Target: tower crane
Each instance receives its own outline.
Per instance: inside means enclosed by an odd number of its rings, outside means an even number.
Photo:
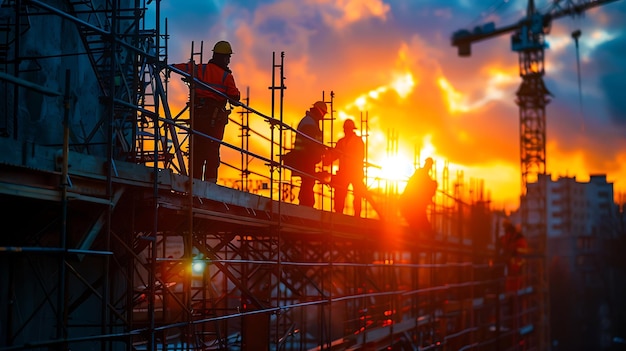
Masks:
[[[471,55],[471,47],[472,43],[495,37],[506,33],[513,32],[511,39],[511,49],[519,53],[519,69],[522,82],[517,92],[517,101],[520,111],[520,152],[522,183],[522,196],[527,195],[527,183],[538,180],[539,176],[546,173],[546,127],[545,108],[549,100],[550,94],[543,81],[544,71],[544,65],[545,35],[549,33],[552,21],[565,16],[574,16],[582,14],[586,10],[620,0],[553,0],[549,10],[544,13],[539,13],[536,8],[534,0],[528,0],[526,16],[516,23],[499,28],[492,22],[476,27],[472,30],[460,30],[455,32],[452,37],[452,45],[457,47],[459,56],[465,57]],[[523,216],[522,221],[527,223],[528,216]],[[538,207],[530,206],[542,210],[542,206]]]
[[[541,13],[536,9],[534,0],[528,0],[526,16],[516,23],[498,28],[492,22],[476,27],[472,30],[459,30],[452,34],[451,44],[457,47],[459,56],[466,57],[471,55],[471,45],[476,42],[488,39],[512,32],[511,41],[511,49],[519,54],[519,70],[522,81],[516,93],[516,102],[519,107],[520,131],[520,156],[522,195],[522,202],[520,207],[522,228],[532,248],[543,257],[546,252],[546,182],[546,158],[546,119],[545,108],[550,100],[550,93],[543,82],[544,66],[545,35],[549,34],[552,21],[561,17],[581,15],[586,10],[620,0],[553,0],[545,13]],[[538,280],[535,285],[540,297],[536,307],[540,310],[539,331],[539,349],[546,349],[549,344],[548,305],[548,288],[546,262],[545,257],[535,273]],[[528,187],[528,183],[537,182],[536,186]]]
[[[495,37],[506,33],[513,32],[511,39],[511,49],[519,53],[519,70],[522,82],[517,92],[517,101],[520,111],[520,151],[522,183],[522,195],[526,195],[528,183],[538,180],[539,175],[546,173],[546,128],[545,108],[548,102],[550,94],[543,81],[544,71],[544,65],[545,35],[549,33],[552,21],[561,17],[581,15],[586,10],[620,0],[553,0],[549,9],[544,13],[538,13],[533,0],[528,0],[526,16],[516,23],[499,28],[492,22],[476,27],[472,30],[458,30],[452,36],[452,45],[457,47],[459,56],[466,57],[471,55],[471,45],[476,42]]]

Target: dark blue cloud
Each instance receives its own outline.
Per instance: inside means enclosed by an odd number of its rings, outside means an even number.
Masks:
[[[626,45],[626,40],[621,40],[621,42],[614,40],[601,46],[598,53],[595,57],[599,65],[603,70],[599,77],[599,87],[605,92],[610,120],[614,123],[626,129],[626,71],[624,67],[626,52],[624,48]]]

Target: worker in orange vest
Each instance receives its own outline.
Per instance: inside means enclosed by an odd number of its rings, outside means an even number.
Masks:
[[[240,92],[236,85],[232,72],[229,68],[230,60],[233,53],[230,43],[226,41],[219,41],[214,45],[212,58],[205,64],[195,65],[191,62],[173,65],[173,66],[190,74],[222,94],[219,94],[197,84],[194,90],[193,127],[195,131],[212,137],[214,140],[198,134],[194,135],[190,151],[193,153],[193,178],[215,183],[217,182],[217,173],[220,163],[220,142],[223,138],[226,124],[228,123],[231,110],[226,108],[227,102],[232,106],[239,106]]]

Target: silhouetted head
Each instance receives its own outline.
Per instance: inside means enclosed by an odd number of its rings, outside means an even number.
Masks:
[[[318,120],[320,120],[326,115],[328,110],[327,107],[326,103],[322,101],[316,101],[310,109],[312,116]]]
[[[424,164],[424,168],[427,169],[431,169],[434,161],[433,160],[431,157],[429,157],[425,160]]]
[[[345,134],[349,133],[356,129],[355,123],[352,119],[348,119],[344,121],[343,128]]]

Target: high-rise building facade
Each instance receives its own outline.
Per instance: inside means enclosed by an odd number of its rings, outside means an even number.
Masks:
[[[547,252],[550,272],[551,334],[554,350],[610,349],[615,340],[617,321],[622,319],[618,306],[623,306],[616,294],[623,284],[615,281],[617,267],[613,266],[611,248],[618,235],[618,207],[614,202],[613,183],[607,181],[607,175],[591,175],[588,182],[578,182],[575,177],[562,177],[552,180],[548,174],[539,184],[546,185]]]

